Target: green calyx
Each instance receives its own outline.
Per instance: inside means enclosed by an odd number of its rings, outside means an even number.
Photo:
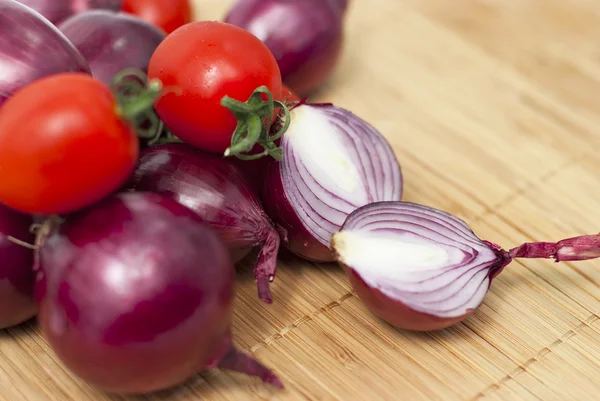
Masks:
[[[133,125],[139,137],[147,140],[148,145],[152,145],[159,142],[161,138],[167,131],[154,109],[154,105],[157,100],[166,93],[172,91],[164,88],[160,80],[148,80],[147,75],[143,71],[136,69],[125,69],[116,74],[112,83],[111,88],[117,100],[117,112],[121,118]]]
[[[282,153],[275,143],[286,131],[290,124],[290,112],[288,107],[283,103],[274,99],[267,86],[261,86],[252,93],[245,103],[226,96],[221,101],[221,105],[230,110],[235,116],[237,120],[237,125],[231,139],[231,146],[225,150],[224,156],[235,156],[243,160],[254,160],[269,155],[277,160],[282,160]],[[271,125],[276,107],[280,108],[284,116],[278,117],[281,121],[281,127],[271,136]],[[256,144],[261,145],[264,151],[257,154],[247,154]]]

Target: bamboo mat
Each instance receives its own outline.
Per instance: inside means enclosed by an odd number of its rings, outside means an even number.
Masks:
[[[314,100],[327,100],[349,109],[373,123],[392,142],[404,170],[406,199],[441,208],[466,219],[479,236],[508,247],[532,240],[547,240],[600,231],[600,132],[600,46],[600,3],[592,0],[350,0],[345,55],[334,77]],[[547,261],[515,261],[496,279],[482,307],[464,323],[442,332],[423,334],[397,331],[373,317],[353,294],[342,272],[334,265],[313,265],[283,254],[274,288],[275,303],[267,307],[257,300],[249,266],[240,271],[234,330],[235,343],[277,371],[288,388],[281,393],[244,376],[216,371],[201,374],[180,388],[137,400],[183,401],[188,400],[487,400],[600,400],[600,263],[554,264]],[[85,385],[65,371],[32,324],[0,334],[0,400],[55,400],[59,401],[118,400]],[[198,17],[205,19],[220,19],[231,1],[197,0]]]

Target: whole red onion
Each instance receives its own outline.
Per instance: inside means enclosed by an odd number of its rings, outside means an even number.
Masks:
[[[327,0],[335,7],[336,7],[339,12],[343,14],[347,11],[348,7],[349,0]]]
[[[66,72],[79,72],[90,73],[90,70],[84,58],[59,30],[39,14],[28,7],[13,0],[0,0],[0,106],[15,92],[33,81],[49,75]]]
[[[106,9],[116,11],[120,10],[122,6],[123,0],[17,0],[21,3],[37,11],[47,19],[54,24],[58,24],[72,15],[92,9]]]
[[[344,14],[348,1],[336,0],[238,0],[226,16],[225,21],[243,28],[254,34],[267,45],[277,60],[284,83],[302,97],[307,96],[320,86],[331,74],[339,59],[342,50]]]
[[[36,313],[37,308],[33,298],[34,279],[33,262],[33,250],[26,244],[34,244],[34,235],[30,232],[30,228],[33,223],[33,218],[14,211],[0,204],[0,329],[19,324],[33,317]]]
[[[91,10],[74,15],[63,22],[58,27],[81,53],[87,61],[94,77],[109,85],[117,73],[128,68],[132,68],[146,72],[149,61],[156,48],[166,36],[162,30],[139,18],[125,13],[120,13],[104,10]]]
[[[549,242],[526,243],[507,251],[492,243],[478,238],[464,221],[443,211],[417,204],[404,202],[378,202],[361,207],[349,215],[342,228],[332,236],[332,248],[335,252],[339,263],[345,268],[355,291],[368,308],[376,315],[398,328],[421,331],[440,330],[462,321],[475,311],[482,302],[494,278],[515,258],[549,258],[558,261],[573,261],[600,258],[600,235],[590,235],[572,238],[553,243]]]
[[[255,192],[250,187],[242,172],[228,160],[199,151],[186,144],[173,143],[160,145],[145,149],[142,153],[131,181],[131,188],[137,191],[158,192],[169,196],[198,213],[217,233],[229,249],[235,263],[247,255],[251,248],[257,247],[261,248],[254,271],[257,282],[259,298],[268,303],[272,303],[272,296],[268,284],[274,279],[280,242],[280,238],[271,221],[264,211]]]
[[[38,319],[44,335],[62,362],[74,373],[89,383],[111,392],[124,393],[146,393],[168,388],[182,383],[201,370],[214,367],[230,369],[260,377],[264,381],[281,387],[280,382],[272,372],[248,356],[238,352],[232,344],[230,330],[235,289],[235,270],[225,247],[214,232],[196,213],[168,197],[158,194],[137,192],[119,194],[71,216],[42,242],[40,271],[35,291],[39,307]]]
[[[340,228],[350,213],[362,206],[372,202],[400,200],[402,195],[402,176],[400,166],[391,147],[383,135],[365,121],[347,110],[331,105],[300,104],[290,110],[290,125],[281,140],[280,147],[283,155],[282,162],[272,162],[267,171],[262,192],[262,197],[267,211],[284,237],[284,244],[289,250],[306,259],[324,262],[336,259],[329,247],[331,235]]]

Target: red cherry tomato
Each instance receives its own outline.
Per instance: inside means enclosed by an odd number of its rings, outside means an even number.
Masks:
[[[124,0],[122,11],[138,16],[137,17],[163,29],[166,33],[170,33],[182,26],[192,21],[193,16],[192,9],[189,0]]]
[[[269,89],[275,99],[280,99],[282,88],[281,75],[276,61],[269,49],[257,37],[242,29],[226,23],[203,21],[189,24],[172,33],[159,45],[149,63],[148,74],[150,79],[159,79],[165,87],[174,87],[180,89],[179,93],[171,92],[162,96],[156,104],[156,110],[167,127],[180,139],[204,151],[221,154],[229,147],[237,122],[233,113],[221,105],[221,100],[226,95],[234,99],[245,102],[257,88],[264,85]]]
[[[0,170],[2,174],[0,181],[0,202],[19,211],[31,214],[61,214],[73,212],[92,204],[118,189],[127,179],[132,172],[138,156],[139,142],[134,129],[119,118],[115,98],[107,86],[88,75],[76,73],[63,73],[37,80],[16,93],[0,108]]]

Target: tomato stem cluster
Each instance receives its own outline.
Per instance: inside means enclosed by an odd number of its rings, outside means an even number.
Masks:
[[[118,103],[117,113],[135,127],[137,134],[140,138],[148,139],[148,144],[151,145],[159,141],[164,129],[164,125],[154,110],[153,106],[157,99],[165,93],[161,80],[152,80],[148,81],[146,74],[137,69],[125,69],[117,74],[114,78],[112,88]]]
[[[245,103],[226,96],[221,100],[221,104],[234,114],[238,122],[231,139],[231,146],[225,150],[224,156],[235,156],[243,160],[254,160],[269,155],[278,160],[282,160],[282,152],[275,142],[283,135],[290,125],[290,113],[288,107],[283,103],[274,99],[267,86],[260,86],[250,96]],[[280,108],[283,114],[282,121],[281,127],[275,134],[271,135],[271,128],[276,107]],[[264,151],[257,154],[245,154],[253,149],[256,144],[262,145]]]

